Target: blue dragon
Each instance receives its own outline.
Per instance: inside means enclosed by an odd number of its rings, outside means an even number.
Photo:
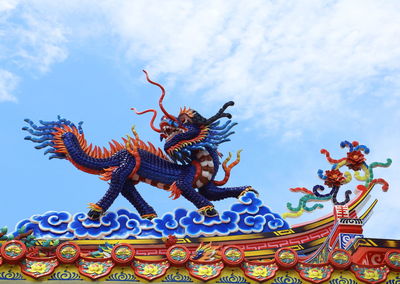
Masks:
[[[132,127],[133,137],[122,138],[123,143],[112,140],[109,149],[88,145],[81,126],[82,121],[76,125],[70,121],[60,117],[55,121],[40,121],[40,127],[29,119],[25,119],[29,126],[21,128],[33,135],[24,138],[39,144],[34,148],[39,149],[46,148],[45,154],[51,154],[49,158],[65,159],[69,161],[80,170],[91,174],[100,175],[101,179],[109,181],[109,188],[101,199],[96,203],[90,203],[88,217],[96,221],[107,211],[119,194],[125,197],[136,209],[143,218],[151,219],[157,216],[156,212],[143,198],[136,189],[136,185],[141,182],[147,183],[159,188],[170,191],[173,199],[182,196],[191,201],[201,214],[210,217],[218,215],[212,201],[220,200],[231,197],[238,198],[246,192],[251,191],[257,192],[249,186],[231,187],[222,187],[229,179],[230,171],[240,160],[240,153],[235,161],[228,166],[231,155],[222,163],[225,174],[224,180],[218,181],[214,180],[221,165],[220,159],[222,155],[218,152],[218,145],[231,140],[227,138],[234,133],[231,129],[237,124],[231,121],[231,114],[224,112],[229,107],[235,104],[231,101],[227,102],[215,115],[207,119],[194,110],[186,107],[181,109],[177,118],[166,111],[162,104],[165,94],[163,86],[151,80],[145,70],[147,82],[159,87],[162,92],[159,101],[159,106],[164,114],[158,129],[154,124],[157,114],[157,110],[151,109],[139,112],[132,108],[139,115],[149,112],[153,113],[150,125],[153,130],[159,133],[161,141],[165,138],[164,153],[160,148],[156,149],[151,143],[144,143]],[[220,118],[229,118],[224,124],[220,123]]]

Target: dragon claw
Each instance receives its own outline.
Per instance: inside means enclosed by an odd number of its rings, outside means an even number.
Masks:
[[[142,215],[141,217],[142,219],[146,219],[151,220],[157,217],[157,214],[145,214],[147,215]]]
[[[200,208],[198,211],[198,212],[206,217],[214,217],[219,215],[219,214],[216,209],[212,206],[207,206]]]
[[[248,187],[242,191],[238,197],[239,198],[243,196],[248,192],[253,192],[258,198],[259,196],[259,192],[252,188],[252,187]]]
[[[103,213],[94,210],[90,210],[87,214],[89,218],[90,219],[95,221],[99,220],[102,214]]]

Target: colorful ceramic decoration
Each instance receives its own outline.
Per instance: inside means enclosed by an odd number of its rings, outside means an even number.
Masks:
[[[26,248],[25,244],[20,241],[16,240],[12,240],[12,241],[5,242],[0,248],[1,255],[4,259],[5,261],[12,262],[17,262],[22,259],[23,259],[26,253]]]
[[[348,190],[344,191],[345,199],[341,201],[338,200],[339,191],[342,186],[349,183],[354,178],[363,183],[358,186],[358,190],[366,190],[376,184],[382,185],[382,190],[387,191],[390,185],[382,178],[374,179],[373,169],[377,167],[389,167],[393,161],[389,159],[384,163],[375,162],[367,165],[365,155],[370,152],[369,148],[365,145],[361,145],[356,141],[351,142],[343,140],[340,144],[341,148],[348,148],[349,150],[345,157],[336,160],[332,158],[327,150],[323,149],[320,152],[325,155],[328,162],[332,165],[332,169],[324,171],[320,169],[317,173],[327,187],[331,189],[326,194],[324,186],[320,185],[314,186],[312,191],[302,187],[289,189],[294,192],[299,192],[304,194],[299,201],[298,206],[293,207],[291,203],[287,203],[288,212],[281,215],[285,218],[288,217],[299,217],[305,212],[311,212],[319,208],[324,208],[320,202],[309,206],[308,202],[323,201],[331,200],[334,205],[345,205],[350,202],[352,191]],[[346,166],[349,170],[353,171],[353,175],[348,171],[341,171],[339,170]]]
[[[297,269],[299,272],[301,277],[305,280],[309,281],[313,283],[321,283],[329,279],[333,270],[332,266],[328,265],[320,264],[312,264],[300,263],[297,265]]]
[[[128,264],[133,260],[135,255],[135,251],[133,247],[131,245],[121,243],[123,244],[117,244],[117,245],[113,247],[111,254],[112,259],[117,263],[120,264]]]
[[[277,250],[275,254],[275,257],[278,265],[284,268],[291,268],[295,267],[298,261],[298,257],[297,253],[293,249],[287,248],[283,248],[278,250]]]
[[[170,266],[169,262],[165,260],[153,261],[137,260],[136,259],[132,265],[136,275],[142,278],[146,279],[150,281],[157,278],[162,277],[166,272]]]
[[[78,268],[80,273],[92,279],[96,279],[107,276],[111,271],[115,264],[110,260],[88,260],[88,258],[84,259],[80,259],[78,263]]]
[[[79,246],[74,243],[70,242],[65,242],[58,246],[56,251],[56,255],[60,262],[65,263],[73,263],[79,258],[81,250],[80,250]]]
[[[132,273],[121,271],[122,272],[118,272],[110,274],[105,281],[110,281],[127,282],[140,282],[133,273]]]
[[[218,261],[209,262],[189,261],[186,266],[190,274],[194,277],[203,281],[207,281],[211,279],[213,279],[219,276],[221,272],[224,267],[223,263],[224,262],[216,260]]]
[[[345,250],[341,249],[335,249],[337,250],[333,250],[329,255],[329,260],[330,262],[335,268],[340,269],[344,269],[348,268],[351,264],[351,256],[349,252]]]
[[[246,276],[254,280],[259,281],[265,281],[274,277],[277,270],[278,270],[278,266],[274,263],[263,262],[259,261],[246,261],[242,264],[242,268]]]
[[[239,248],[241,247],[230,245],[228,245],[222,249],[221,255],[224,262],[229,265],[240,265],[243,261],[245,257],[243,249]]]
[[[386,280],[387,276],[389,272],[389,268],[385,266],[381,266],[377,265],[373,266],[361,265],[353,265],[352,264],[351,269],[354,273],[357,279],[358,279],[367,283],[380,283]]]
[[[17,272],[14,272],[10,270],[6,271],[0,272],[0,280],[16,281],[17,280],[26,280],[21,273]]]
[[[167,258],[172,264],[177,265],[182,265],[186,263],[189,260],[190,256],[190,252],[185,246],[181,245],[172,245],[167,251]]]
[[[400,271],[400,250],[389,250],[385,255],[385,263],[392,269],[396,271]]]
[[[81,281],[84,279],[76,272],[72,272],[67,270],[63,270],[65,271],[61,271],[53,273],[50,278],[47,279],[49,280],[68,281],[78,280]]]
[[[35,260],[31,260],[27,259],[21,264],[22,272],[27,275],[37,279],[38,278],[48,275],[50,275],[58,265],[58,261],[54,258],[50,258],[49,260],[40,260],[42,261]]]
[[[163,280],[162,279],[163,284],[164,282],[181,283],[194,282],[193,279],[189,276],[181,274],[178,270],[177,272],[176,272],[172,274],[167,274]]]

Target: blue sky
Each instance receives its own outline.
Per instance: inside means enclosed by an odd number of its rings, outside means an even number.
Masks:
[[[310,188],[320,182],[316,174],[318,169],[330,169],[319,149],[329,149],[334,157],[342,157],[346,152],[338,147],[342,140],[357,141],[370,147],[369,162],[384,161],[389,157],[394,158],[390,169],[377,169],[374,175],[387,179],[392,186],[386,194],[376,187],[372,196],[380,200],[373,216],[365,228],[365,236],[400,239],[400,228],[396,217],[400,214],[399,146],[400,98],[400,7],[399,1],[252,1],[246,4],[242,1],[117,1],[39,1],[3,0],[0,4],[0,158],[0,225],[12,229],[19,220],[51,210],[86,212],[86,203],[98,201],[108,186],[95,176],[80,172],[65,161],[50,161],[28,141],[23,141],[23,118],[53,120],[59,114],[75,122],[84,121],[83,127],[88,141],[102,146],[129,133],[131,126],[135,124],[140,137],[159,146],[158,135],[151,130],[148,124],[150,117],[135,115],[129,108],[134,107],[140,110],[157,107],[159,89],[147,83],[141,70],[146,69],[154,80],[163,84],[167,90],[165,106],[172,113],[177,113],[182,106],[189,106],[206,116],[212,116],[228,99],[237,102],[231,110],[235,121],[239,122],[231,142],[222,145],[221,153],[243,149],[242,161],[233,171],[229,185],[251,185],[259,191],[263,200],[275,212],[284,213],[286,202],[297,202],[299,195],[289,192],[288,188],[300,186]],[[144,197],[161,214],[177,207],[193,208],[191,204],[183,199],[171,201],[166,192],[144,185],[140,189]],[[331,210],[327,204],[326,209],[301,218],[288,220],[291,224],[316,218]],[[110,210],[132,206],[119,197]],[[229,208],[233,199],[215,203],[219,211]]]

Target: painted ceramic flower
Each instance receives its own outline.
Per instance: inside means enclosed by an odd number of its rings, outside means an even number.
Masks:
[[[126,247],[121,247],[117,249],[116,254],[119,257],[125,259],[130,257],[132,253],[131,254],[131,250],[130,250]]]
[[[266,277],[268,275],[268,271],[267,271],[266,267],[262,266],[257,266],[255,267],[254,267],[253,271],[253,275],[257,277]]]
[[[362,151],[353,151],[347,153],[347,158],[346,163],[347,167],[355,171],[356,171],[360,170],[363,163],[366,160],[364,156],[361,152]]]
[[[323,274],[321,270],[317,268],[310,268],[312,269],[308,270],[308,277],[314,279],[321,279],[323,278]]]
[[[186,252],[184,250],[180,249],[175,249],[171,251],[171,256],[175,259],[181,260],[185,258],[186,254]]]
[[[46,263],[42,262],[36,262],[32,264],[29,270],[31,272],[41,274],[47,271],[47,267]]]
[[[14,256],[18,255],[22,252],[22,248],[20,246],[13,244],[8,246],[7,246],[5,250],[8,255],[12,255]]]
[[[394,253],[395,254],[391,254],[389,257],[390,262],[396,265],[397,266],[399,266],[400,264],[400,254]]]
[[[229,259],[238,260],[240,258],[241,254],[238,250],[234,249],[230,249],[226,254],[226,255]]]
[[[284,251],[279,254],[279,258],[284,262],[286,263],[290,263],[294,261],[295,257],[293,253],[290,251]]]
[[[103,264],[101,263],[92,263],[88,266],[87,271],[88,273],[93,274],[102,274],[105,270],[105,268]]]
[[[157,265],[151,264],[146,264],[143,268],[143,274],[148,275],[155,275],[159,274],[160,269],[159,268]]]
[[[325,185],[326,185],[331,188],[336,186],[337,187],[341,186],[342,184],[345,180],[345,178],[342,173],[338,170],[328,170],[324,172],[327,178],[325,181]]]
[[[366,269],[364,272],[364,276],[363,278],[367,280],[379,280],[379,278],[380,278],[377,270],[371,269]]]
[[[75,256],[77,252],[76,249],[70,246],[68,246],[64,247],[61,251],[62,256],[63,256],[67,258],[71,258]]]
[[[198,274],[201,276],[210,276],[213,274],[213,270],[212,267],[205,265],[203,265],[198,268]]]
[[[348,261],[348,257],[345,253],[339,252],[338,252],[334,254],[333,257],[334,260],[339,263],[342,264]]]

